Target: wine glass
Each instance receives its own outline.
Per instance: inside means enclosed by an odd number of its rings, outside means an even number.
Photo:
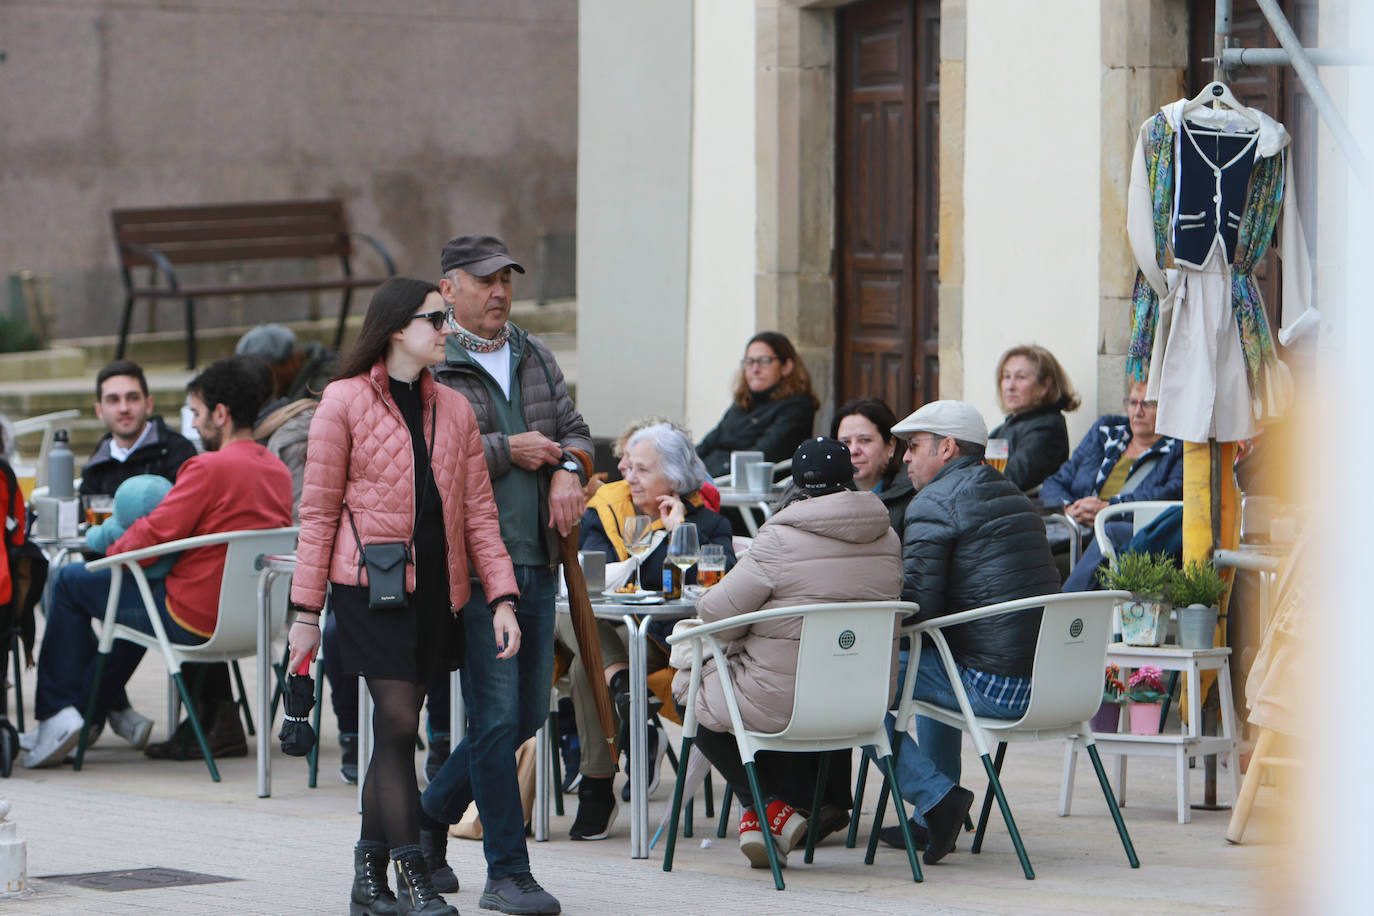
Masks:
[[[684,575],[690,567],[696,563],[699,553],[699,538],[697,526],[693,523],[682,522],[673,531],[670,538],[667,554],[668,560],[679,568]]]
[[[635,572],[635,588],[636,594],[643,589],[640,580],[640,565],[645,555],[649,552],[652,541],[652,529],[653,519],[646,515],[632,515],[625,518],[622,527],[622,533],[626,549],[636,561]]]

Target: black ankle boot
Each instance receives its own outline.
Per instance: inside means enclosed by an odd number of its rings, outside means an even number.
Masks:
[[[420,848],[425,859],[430,881],[435,891],[441,893],[458,893],[460,885],[455,873],[446,860],[446,846],[448,835],[446,826],[427,828],[422,826],[420,832]]]
[[[350,916],[394,916],[397,912],[397,900],[387,884],[387,867],[389,856],[385,844],[380,842],[359,841],[355,847],[355,875],[350,900]]]
[[[447,904],[434,888],[430,881],[423,852],[418,844],[391,849],[391,858],[395,864],[397,883],[397,916],[457,916],[458,910]]]

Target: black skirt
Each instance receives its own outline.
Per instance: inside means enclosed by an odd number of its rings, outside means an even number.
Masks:
[[[330,584],[330,612],[336,615],[340,658],[343,669],[347,674],[428,684],[438,672],[454,670],[462,666],[465,643],[462,621],[451,613],[447,577],[443,564],[427,564],[430,570],[439,569],[440,575],[418,576],[416,592],[408,593],[406,608],[381,611],[369,609],[369,589],[354,585]]]

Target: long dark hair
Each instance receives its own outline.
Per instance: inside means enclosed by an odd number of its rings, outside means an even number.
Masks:
[[[905,442],[890,432],[897,421],[893,410],[880,398],[859,398],[845,404],[837,410],[832,422],[830,437],[839,440],[839,425],[844,418],[854,415],[861,415],[870,421],[877,429],[886,445],[896,442],[892,458],[884,469],[882,476],[885,485],[889,481],[901,464],[905,449]]]
[[[792,371],[782,377],[771,393],[770,400],[779,400],[798,395],[807,395],[814,409],[820,406],[812,388],[809,373],[792,343],[784,334],[774,331],[764,331],[756,334],[746,344],[746,354],[749,346],[756,342],[763,343],[771,349],[776,358],[784,362],[791,361],[793,365]],[[742,367],[737,374],[734,390],[734,403],[742,409],[748,409],[753,401]]]
[[[438,293],[438,286],[428,281],[406,277],[392,277],[385,281],[375,292],[369,304],[358,339],[351,348],[340,356],[332,380],[348,378],[369,373],[374,365],[387,351],[393,333],[404,328],[430,293]]]

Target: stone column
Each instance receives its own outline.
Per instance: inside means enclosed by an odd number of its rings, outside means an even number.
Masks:
[[[18,838],[16,824],[7,819],[11,806],[7,799],[0,798],[0,898],[19,896],[27,890],[26,843]]]

